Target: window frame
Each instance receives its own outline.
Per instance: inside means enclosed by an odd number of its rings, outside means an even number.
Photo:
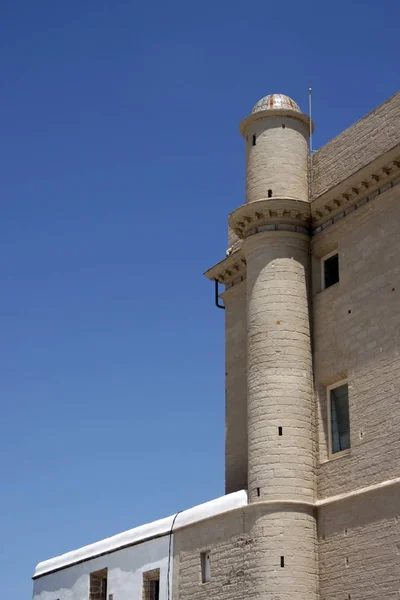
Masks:
[[[158,567],[149,571],[142,572],[142,600],[152,600],[152,585],[154,582],[158,582],[158,598],[162,597],[161,596],[161,569]]]
[[[95,571],[89,573],[89,599],[92,600],[93,596],[98,596],[98,594],[94,594],[93,587],[96,580],[104,583],[104,590],[102,587],[102,597],[95,600],[107,600],[109,588],[108,573],[108,567],[105,568]]]
[[[207,583],[211,580],[211,563],[210,554],[211,554],[210,550],[205,550],[207,551],[202,551],[200,554],[201,572],[201,582],[203,585]]]
[[[327,395],[327,413],[328,435],[328,457],[330,460],[342,457],[351,453],[351,438],[350,415],[350,402],[349,385],[349,381],[346,377],[346,379],[342,380],[331,385],[326,387]],[[333,447],[332,440],[332,431],[331,408],[331,391],[346,384],[348,388],[348,401],[349,423],[349,438],[350,444],[349,448],[342,450],[338,452],[332,452]]]
[[[338,248],[335,249],[329,253],[321,257],[320,262],[321,266],[320,268],[321,278],[321,290],[329,289],[340,282],[340,258]],[[338,281],[334,284],[331,285],[327,287],[325,285],[325,262],[329,259],[336,255],[338,255]]]

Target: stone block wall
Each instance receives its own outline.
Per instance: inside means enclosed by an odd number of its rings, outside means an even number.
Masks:
[[[318,417],[318,497],[324,498],[400,476],[400,229],[400,190],[398,185],[313,238],[314,276],[313,320],[314,334],[314,372]],[[348,377],[349,391],[351,454],[328,461],[327,401],[326,387],[344,378]],[[339,252],[340,282],[320,292],[320,257],[336,248]]]
[[[314,195],[319,196],[349,177],[374,160],[400,143],[400,92],[398,92],[329,142],[314,154],[313,158],[314,190]]]
[[[247,505],[241,509],[174,532],[174,562],[173,599],[185,600],[242,600],[247,597],[256,600],[294,600],[309,600],[317,597],[317,572],[316,553],[309,551],[310,543],[315,544],[315,521],[312,511],[293,506],[279,509],[266,503]],[[211,575],[209,583],[201,583],[201,553],[210,551]]]
[[[248,453],[247,440],[247,378],[246,374],[247,356],[247,326],[246,283],[245,281],[227,290],[223,295],[225,307],[225,366],[226,370],[225,401],[226,405],[225,412],[225,492],[230,493],[247,488]]]
[[[319,566],[320,600],[385,600],[398,599],[400,591],[400,509],[399,504],[400,484],[368,493],[355,498],[339,501],[318,509]]]

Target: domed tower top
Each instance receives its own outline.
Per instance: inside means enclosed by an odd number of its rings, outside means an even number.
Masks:
[[[280,94],[271,94],[264,97],[256,103],[251,112],[240,124],[241,133],[245,139],[247,172],[246,183],[246,203],[272,198],[290,198],[309,202],[308,179],[308,139],[313,126],[308,115],[304,114],[296,102],[286,95]]]
[[[299,106],[289,97],[285,95],[281,94],[271,94],[264,97],[258,101],[252,110],[252,114],[260,111],[269,110],[292,110],[301,113]]]
[[[293,99],[286,95],[282,94],[269,94],[261,99],[257,102],[248,116],[240,123],[240,129],[243,136],[246,137],[246,131],[249,125],[261,119],[274,117],[275,116],[287,116],[304,122],[310,129],[310,121],[309,116],[303,113],[298,105]],[[313,123],[311,123],[311,127],[313,130]]]

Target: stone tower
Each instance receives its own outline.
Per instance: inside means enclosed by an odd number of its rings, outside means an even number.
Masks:
[[[247,199],[229,218],[229,248],[225,258],[205,273],[215,284],[217,305],[219,285],[224,284],[223,298],[226,321],[226,494],[222,497],[43,562],[35,568],[34,600],[83,600],[99,590],[99,579],[107,581],[107,600],[129,598],[177,600],[399,600],[400,546],[400,346],[399,339],[400,317],[400,91],[318,150],[313,157],[313,195],[309,198],[307,171],[310,122],[291,99],[277,94],[263,98],[241,124],[247,159]]]
[[[246,147],[246,202],[229,216],[230,247],[225,260],[207,273],[226,284],[223,296],[226,312],[226,493],[247,488],[250,505],[255,504],[251,532],[254,543],[249,559],[255,574],[254,598],[285,598],[317,598],[316,563],[316,528],[313,508],[315,499],[315,435],[309,297],[310,269],[310,202],[308,184],[308,140],[310,128],[309,117],[301,112],[296,103],[286,96],[274,94],[261,99],[240,126]]]

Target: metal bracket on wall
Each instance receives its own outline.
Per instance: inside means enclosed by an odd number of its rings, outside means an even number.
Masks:
[[[215,303],[217,307],[225,310],[225,306],[219,303],[219,283],[217,279],[215,279]]]

